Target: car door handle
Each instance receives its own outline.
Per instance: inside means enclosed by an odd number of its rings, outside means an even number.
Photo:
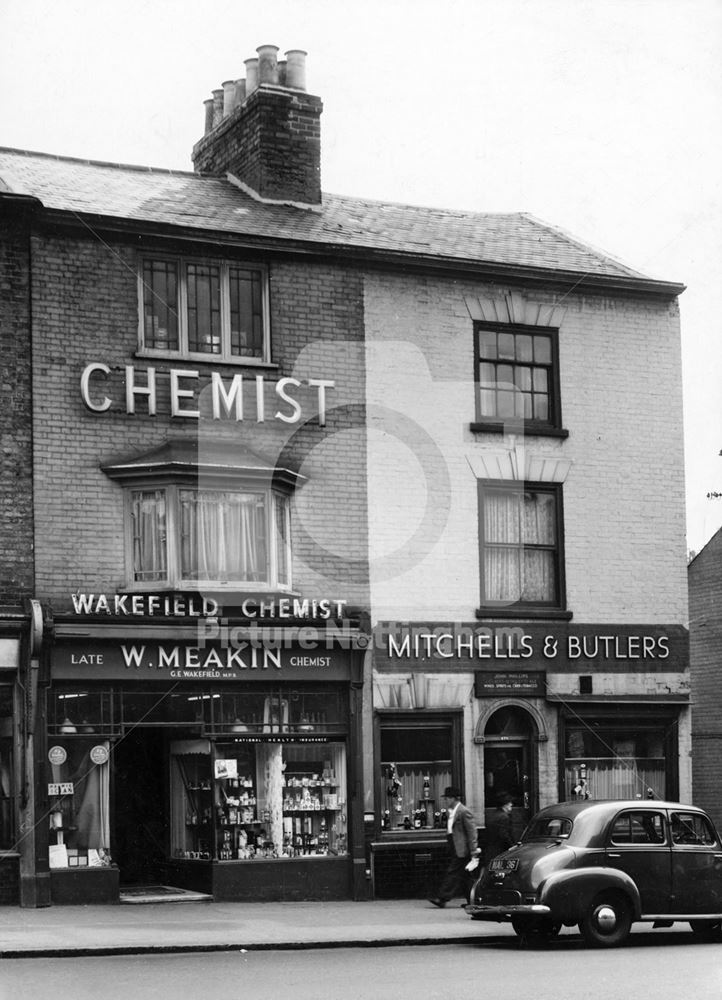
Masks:
[[[717,853],[717,854],[713,855],[716,860],[722,860],[722,854]]]
[[[621,853],[619,853],[607,852],[607,857],[610,858],[621,858]]]

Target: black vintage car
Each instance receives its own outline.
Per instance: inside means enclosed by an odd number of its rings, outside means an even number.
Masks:
[[[473,888],[466,910],[473,919],[511,922],[518,935],[553,936],[564,926],[578,925],[586,943],[596,946],[613,946],[624,942],[634,921],[647,921],[658,927],[669,927],[676,921],[688,921],[696,934],[722,938],[722,842],[709,817],[699,808],[669,801],[611,801],[562,803],[544,808],[532,818],[518,843],[491,861]]]

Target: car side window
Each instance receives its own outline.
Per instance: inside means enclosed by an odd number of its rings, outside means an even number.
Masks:
[[[674,844],[700,846],[711,846],[717,842],[716,833],[707,818],[698,814],[674,812],[671,819],[672,839]]]
[[[622,813],[616,818],[613,824],[610,838],[612,844],[617,845],[629,844],[656,845],[664,844],[666,839],[665,834],[664,818],[662,814],[656,812],[631,810]]]

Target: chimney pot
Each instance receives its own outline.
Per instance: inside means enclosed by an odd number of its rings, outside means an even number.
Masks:
[[[235,81],[236,88],[235,101],[235,106],[238,107],[243,103],[246,97],[246,80],[242,78]]]
[[[214,128],[219,124],[223,117],[223,113],[224,93],[223,89],[217,89],[212,91],[213,97],[213,126]]]
[[[258,81],[258,67],[259,61],[257,57],[254,57],[243,61],[246,68],[246,96],[248,96],[257,89]]]
[[[234,109],[235,105],[236,83],[235,80],[224,81],[222,85],[224,97],[223,110],[223,117],[227,117]]]
[[[286,87],[286,69],[287,65],[286,60],[280,60],[277,62],[278,76],[278,85]]]
[[[299,49],[286,51],[286,87],[306,91],[306,80],[305,63],[307,52]]]
[[[278,46],[272,45],[262,45],[257,48],[258,58],[258,80],[259,84],[278,84],[277,55],[279,50]]]
[[[207,135],[213,128],[214,101],[212,97],[204,101],[205,113],[205,134]]]

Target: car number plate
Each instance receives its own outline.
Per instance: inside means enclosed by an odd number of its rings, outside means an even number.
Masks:
[[[491,861],[489,866],[490,870],[495,871],[503,870],[506,871],[513,871],[517,869],[519,863],[517,858],[507,859],[509,858],[499,858]]]

